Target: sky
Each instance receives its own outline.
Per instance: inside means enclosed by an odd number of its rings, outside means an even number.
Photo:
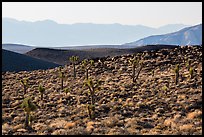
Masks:
[[[19,20],[32,21],[36,21],[49,19],[53,20],[58,23],[63,24],[86,23],[108,24],[119,23],[125,25],[143,25],[156,28],[169,24],[175,24],[196,25],[202,23],[202,2],[2,2],[2,17],[6,17],[13,18]]]

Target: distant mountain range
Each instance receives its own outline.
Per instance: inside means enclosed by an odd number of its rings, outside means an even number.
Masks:
[[[165,26],[158,28],[153,28],[145,26],[139,25],[122,25],[117,23],[113,24],[97,24],[87,23],[65,24],[59,24],[51,20],[35,21],[37,22],[20,21],[10,18],[2,18],[2,43],[19,43],[34,46],[50,47],[83,45],[114,45],[121,44],[141,39],[142,38],[153,35],[157,35],[169,33],[180,30],[185,27],[189,27],[189,25],[177,24],[169,24]]]
[[[170,33],[162,35],[155,35],[151,36],[138,40],[134,42],[124,44],[123,46],[125,46],[127,48],[135,47],[139,46],[148,45],[162,45],[160,44],[167,45],[165,44],[172,45],[202,45],[202,24],[201,24],[190,27],[187,27],[176,32],[172,33]]]

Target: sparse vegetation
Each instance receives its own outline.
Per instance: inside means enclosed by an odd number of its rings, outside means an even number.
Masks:
[[[191,66],[189,69],[190,77],[191,80],[193,78],[193,74],[194,70]]]
[[[187,70],[189,71],[191,67],[191,60],[189,59],[186,64]]]
[[[22,91],[24,91],[24,95],[25,95],[28,87],[28,78],[24,78],[26,79],[21,79],[20,82],[22,85],[24,90]]]
[[[21,105],[22,109],[23,108],[26,115],[25,122],[25,128],[27,128],[31,127],[32,129],[31,125],[32,123],[32,119],[31,112],[36,110],[37,109],[36,105],[32,102],[30,98],[29,97],[24,99],[22,104]]]
[[[165,84],[162,88],[163,91],[167,91],[168,89],[168,88]]]
[[[88,92],[91,98],[91,103],[88,107],[88,112],[91,112],[89,114],[94,114],[94,109],[95,111],[94,107],[95,109],[94,105],[95,103],[94,98],[95,100],[94,96],[95,98],[95,93],[100,87],[99,86],[101,85],[101,81],[99,80],[95,81],[95,82],[90,78],[88,79],[86,79],[84,83],[84,86],[87,86],[89,90],[89,92]],[[92,119],[93,118],[92,115],[91,116],[89,115]]]
[[[71,88],[64,88],[64,91],[67,95],[71,90]]]
[[[45,92],[45,88],[41,85],[39,85],[38,89],[41,95],[41,100],[43,100],[43,95]]]
[[[76,78],[76,67],[75,66],[79,59],[79,57],[77,56],[71,56],[69,59],[72,64],[73,64],[73,68],[74,78]]]
[[[132,66],[132,75],[130,75],[132,79],[132,83],[135,84],[137,79],[138,79],[140,73],[143,67],[143,62],[141,61],[137,58],[132,58],[134,59],[130,59],[129,62]]]
[[[94,119],[95,115],[94,111],[95,113],[95,105],[89,104],[88,103],[87,108],[88,114],[90,119]]]
[[[199,74],[202,73],[202,50],[198,47],[192,48],[184,47],[185,54],[193,63],[188,71],[185,63],[178,60],[183,58],[177,48],[169,50],[155,51],[155,57],[151,57],[148,51],[144,54],[126,55],[104,58],[105,63],[109,69],[104,69],[99,62],[95,62],[92,68],[90,61],[86,59],[86,63],[83,62],[84,71],[77,71],[77,78],[73,79],[70,75],[66,75],[67,69],[73,68],[72,64],[67,66],[65,71],[64,67],[60,67],[46,70],[24,71],[18,73],[8,72],[2,74],[2,134],[5,135],[39,135],[44,134],[48,135],[57,134],[63,135],[74,134],[122,134],[126,135],[133,134],[183,134],[189,134],[193,135],[202,134],[202,75]],[[20,78],[29,78],[29,82],[30,88],[27,88],[27,92],[24,101],[21,96],[16,96],[15,92],[20,90],[19,95],[23,93],[23,87],[20,82]],[[133,60],[136,60],[135,70],[132,62]],[[65,83],[65,75],[69,84]],[[134,73],[134,85],[132,85]],[[146,68],[139,68],[144,65]],[[131,66],[128,64],[130,59]],[[181,57],[177,58],[178,54]],[[144,56],[141,61],[141,56]],[[77,69],[81,66],[76,66]],[[183,77],[182,81],[181,73]]]
[[[154,76],[154,70],[151,71],[152,76]]]
[[[92,65],[93,67],[94,65],[94,60],[90,60],[84,59],[82,62],[82,69],[85,69],[86,73],[85,72],[86,76],[86,79],[88,79],[88,72]]]

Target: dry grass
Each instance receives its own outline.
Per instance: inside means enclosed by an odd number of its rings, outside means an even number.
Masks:
[[[184,131],[188,131],[192,129],[193,129],[193,124],[187,124],[183,125],[179,127],[180,129],[180,130]]]
[[[196,110],[193,112],[188,113],[187,117],[188,119],[192,119],[197,118],[202,116],[202,111],[198,110]]]
[[[172,123],[174,123],[174,120],[173,120],[169,118],[164,121],[164,125],[168,127],[171,127]]]
[[[74,122],[67,122],[64,127],[65,129],[70,128],[72,128],[76,126],[76,123]]]

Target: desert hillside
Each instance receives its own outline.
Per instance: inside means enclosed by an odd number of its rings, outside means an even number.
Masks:
[[[89,76],[94,81],[101,80],[98,91],[94,95],[95,107],[93,119],[90,119],[87,107],[91,102],[88,86],[84,86],[85,76],[85,71],[81,69],[81,63],[76,65],[76,79],[73,78],[73,65],[67,65],[61,69],[65,73],[64,84],[64,88],[69,88],[68,93],[61,89],[61,80],[59,76],[59,68],[43,70],[37,70],[29,72],[23,71],[17,73],[7,72],[2,75],[2,135],[54,135],[103,134],[109,135],[116,134],[130,135],[134,134],[139,135],[151,134],[180,135],[202,135],[202,46],[185,46],[172,49],[163,49],[156,51],[149,51],[133,54],[127,54],[119,56],[105,58],[103,63],[95,61],[94,65],[89,69]],[[23,97],[30,97],[32,102],[37,105],[37,109],[32,114],[32,129],[25,128],[24,125],[26,115],[20,105],[23,101]],[[135,56],[140,58],[143,66],[134,85],[131,76],[133,67],[127,62]],[[28,78],[28,87],[27,92],[24,96],[23,87],[19,81],[23,78]],[[42,101],[38,88],[39,83],[46,89]],[[177,86],[175,83],[175,69],[177,64],[179,64],[179,74]],[[192,77],[186,65],[189,59],[191,63],[190,65]]]

